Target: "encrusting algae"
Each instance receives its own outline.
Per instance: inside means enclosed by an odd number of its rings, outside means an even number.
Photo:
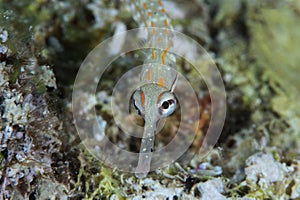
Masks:
[[[298,78],[300,58],[300,3],[296,0],[282,1],[278,0],[262,1],[243,0],[214,1],[167,2],[174,22],[174,29],[183,32],[199,42],[213,57],[221,73],[226,87],[228,111],[224,129],[218,144],[205,159],[196,154],[190,163],[180,162],[152,172],[145,179],[137,179],[133,174],[123,173],[105,166],[84,148],[73,124],[71,105],[72,85],[77,71],[84,57],[100,42],[114,34],[115,30],[120,24],[128,29],[136,28],[127,4],[122,1],[91,0],[75,1],[50,1],[38,0],[14,1],[2,0],[0,14],[0,153],[0,194],[3,199],[93,199],[214,199],[300,199],[300,193],[300,83]],[[133,151],[138,151],[137,140],[131,141],[119,135],[120,130],[114,123],[110,106],[111,96],[111,89],[115,83],[111,76],[119,76],[122,71],[142,60],[138,53],[116,61],[113,68],[103,79],[95,98],[87,102],[86,109],[95,108],[107,136],[114,142],[124,146]],[[191,81],[193,86],[204,89],[203,82],[197,83],[194,72],[184,60],[180,60],[179,70]],[[209,109],[206,91],[199,90],[199,101]],[[163,145],[173,135],[166,130],[166,137],[159,136],[156,145]],[[205,122],[198,135],[205,133]],[[169,127],[177,126],[170,122]],[[195,141],[194,146],[202,144]]]

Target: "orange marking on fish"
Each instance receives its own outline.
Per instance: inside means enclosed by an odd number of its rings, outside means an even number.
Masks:
[[[164,81],[163,77],[160,77],[157,83],[159,86],[164,86]]]
[[[143,106],[144,107],[145,100],[145,96],[143,92],[141,90],[140,94],[142,107]]]
[[[151,56],[154,61],[155,55],[154,48],[153,50],[152,48],[152,52]]]
[[[161,42],[161,38],[159,37],[158,36],[157,42],[160,43]]]
[[[142,12],[141,11],[139,6],[137,5],[135,0],[132,0],[133,4],[134,4],[135,8],[138,12],[140,15],[142,20],[145,25],[146,27],[147,25],[145,17],[144,17]]]
[[[148,8],[147,4],[145,3],[144,2],[143,6],[145,10]]]
[[[166,27],[170,26],[169,25],[168,20],[166,18],[164,21]]]
[[[157,98],[156,104],[157,104],[163,94],[164,93],[160,93]]]
[[[150,69],[148,69],[147,74],[147,80],[150,81],[151,79],[151,73]]]
[[[165,62],[165,60],[164,59],[168,50],[168,48],[166,48],[165,50],[164,48],[162,55],[161,56],[162,64],[166,63]]]
[[[165,9],[163,7],[161,10],[162,13],[165,13]]]
[[[151,21],[150,24],[152,28],[154,28],[154,23],[155,22]],[[153,29],[152,30],[153,35],[155,35],[156,34],[155,29]]]
[[[161,7],[162,5],[162,4],[161,0],[158,0],[158,3]]]
[[[147,14],[149,17],[153,14],[152,13],[148,11]]]
[[[152,20],[150,24],[151,24],[151,27],[154,27],[154,22]]]

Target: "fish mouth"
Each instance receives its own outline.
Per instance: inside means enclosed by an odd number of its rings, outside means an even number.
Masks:
[[[146,177],[150,170],[151,164],[152,155],[154,151],[154,143],[156,131],[156,128],[157,122],[153,123],[150,123],[146,121],[145,122],[143,137],[141,140],[141,144],[140,149],[138,163],[135,172],[136,177],[141,178],[142,178]]]

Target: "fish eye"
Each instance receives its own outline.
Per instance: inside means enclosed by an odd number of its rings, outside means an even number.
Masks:
[[[169,102],[168,101],[164,101],[161,107],[164,109],[168,109],[169,107]]]
[[[135,100],[133,100],[133,105],[138,115],[141,115],[141,112],[137,105]]]
[[[136,90],[132,95],[130,101],[131,102],[130,105],[130,110],[134,110],[138,115],[142,115],[142,107],[140,99],[140,92],[141,92],[140,90]]]
[[[165,92],[161,94],[159,100],[158,98],[159,113],[162,117],[166,117],[170,115],[175,111],[176,107],[176,100],[174,94],[169,92]]]

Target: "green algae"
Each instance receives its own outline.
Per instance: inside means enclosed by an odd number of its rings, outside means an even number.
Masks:
[[[300,49],[297,44],[299,43],[299,22],[298,5],[297,1],[291,1],[283,3],[279,1],[269,1],[268,3],[262,4],[246,1],[235,1],[236,5],[241,7],[243,12],[238,11],[223,2],[215,19],[215,26],[220,26],[222,27],[219,33],[220,41],[221,69],[225,72],[225,80],[233,90],[229,90],[227,94],[236,98],[236,92],[239,91],[241,95],[240,98],[242,102],[240,109],[247,108],[249,117],[247,123],[239,127],[237,133],[230,133],[236,135],[228,137],[233,139],[234,148],[226,150],[229,155],[226,155],[229,161],[225,168],[230,172],[233,173],[236,180],[244,180],[244,175],[237,170],[244,165],[245,159],[256,152],[269,151],[270,147],[280,162],[287,155],[289,162],[299,159],[299,84],[299,80],[296,80],[300,72],[298,66]],[[284,178],[278,183],[270,184],[263,191],[256,181],[251,184],[237,181],[237,184],[250,186],[249,191],[244,194],[244,198],[285,198],[289,195],[286,189],[291,183],[290,179],[297,180],[296,172],[292,170],[292,176],[288,178]],[[242,32],[237,27],[245,29]],[[266,180],[261,176],[261,181]],[[227,82],[226,77],[229,77]]]
[[[196,5],[187,5],[183,10],[193,8],[193,13],[201,12],[201,16],[186,13],[188,18],[175,19],[174,27],[187,26],[186,33],[194,33],[193,37],[215,54],[216,61],[222,73],[227,90],[229,113],[221,145],[223,149],[219,158],[213,156],[204,161],[211,166],[221,166],[223,172],[220,176],[222,188],[215,194],[223,197],[248,199],[283,198],[299,198],[299,156],[299,141],[300,115],[299,94],[300,84],[297,77],[300,71],[298,66],[300,51],[299,5],[298,1],[267,1],[263,2],[247,0],[213,1],[206,2],[199,0]],[[66,92],[71,92],[69,86],[73,81],[80,62],[92,48],[105,38],[113,34],[112,23],[118,20],[125,21],[129,29],[134,27],[129,12],[107,1],[100,2],[101,7],[99,13],[91,11],[87,5],[97,7],[94,1],[67,1],[50,3],[49,1],[38,0],[34,1],[2,1],[5,9],[0,16],[9,17],[0,24],[9,31],[10,38],[5,44],[11,51],[7,56],[5,66],[10,66],[2,71],[8,74],[9,86],[17,89],[18,93],[11,99],[7,100],[5,105],[14,105],[18,95],[33,94],[36,100],[51,98],[51,89],[59,93],[52,83],[57,79]],[[25,193],[20,184],[18,192],[7,184],[7,191],[16,198],[23,198],[29,195],[42,198],[48,196],[52,198],[104,199],[109,197],[117,199],[138,197],[161,198],[165,197],[182,198],[200,198],[202,183],[212,184],[213,176],[197,173],[190,168],[196,168],[200,161],[195,158],[192,163],[179,168],[174,166],[151,173],[146,180],[138,180],[132,175],[124,174],[105,167],[87,153],[81,145],[72,123],[71,110],[66,104],[63,109],[68,113],[61,113],[58,97],[54,95],[52,103],[48,105],[51,114],[45,118],[29,115],[29,121],[33,124],[28,130],[32,133],[31,137],[39,138],[37,145],[50,138],[55,140],[54,146],[42,146],[34,152],[45,153],[52,163],[50,167],[44,168],[40,164],[35,180],[37,184],[27,188]],[[262,190],[260,183],[268,179],[263,176],[266,171],[262,165],[264,161],[272,161],[274,168],[288,166],[288,176],[279,181],[268,183]],[[107,104],[102,102],[97,113],[107,120],[113,119]],[[6,153],[0,152],[1,170],[18,166],[14,164],[5,165],[8,159]],[[119,13],[110,18],[104,17],[105,9],[115,9]],[[40,70],[35,68],[43,68],[44,64],[53,64],[56,76],[52,78],[51,67]],[[245,173],[245,169],[254,169],[260,172],[257,181],[249,171]],[[20,89],[17,84],[22,81],[23,76],[31,79]],[[101,27],[96,26],[97,15],[105,19]],[[179,69],[192,80],[195,75],[187,70]],[[118,140],[116,127],[108,128],[107,133],[114,132],[115,139]],[[14,108],[27,112],[26,107],[15,106]],[[114,83],[108,79],[104,84],[109,87]],[[7,122],[1,120],[0,125],[2,131]],[[57,118],[56,114],[63,115],[65,119]],[[18,144],[19,140],[13,137],[12,141]],[[53,125],[53,129],[47,130],[49,124]],[[22,164],[22,154],[17,161]],[[249,158],[256,161],[249,165]],[[29,65],[29,69],[23,72],[24,67]],[[65,101],[70,102],[66,93]],[[5,112],[14,113],[7,108]],[[11,145],[12,149],[16,149],[16,145]],[[29,183],[20,179],[20,183]],[[49,194],[51,190],[58,193]],[[8,86],[4,91],[10,91]],[[123,65],[116,62],[116,66]],[[259,156],[261,152],[264,159]],[[25,44],[31,41],[30,45]],[[32,62],[32,58],[37,62]]]
[[[250,48],[250,54],[257,60],[257,66],[263,68],[265,75],[269,77],[271,86],[276,91],[276,96],[271,100],[272,108],[279,114],[288,120],[290,125],[296,130],[299,130],[300,105],[299,101],[300,93],[300,84],[298,76],[299,76],[300,70],[298,65],[300,61],[299,55],[300,53],[300,49],[298,45],[300,41],[300,28],[296,25],[300,23],[300,17],[296,10],[300,8],[297,1],[292,1],[277,9],[261,9],[257,15],[253,16],[254,20],[248,22],[252,32],[252,42]],[[260,19],[260,23],[256,21]]]

